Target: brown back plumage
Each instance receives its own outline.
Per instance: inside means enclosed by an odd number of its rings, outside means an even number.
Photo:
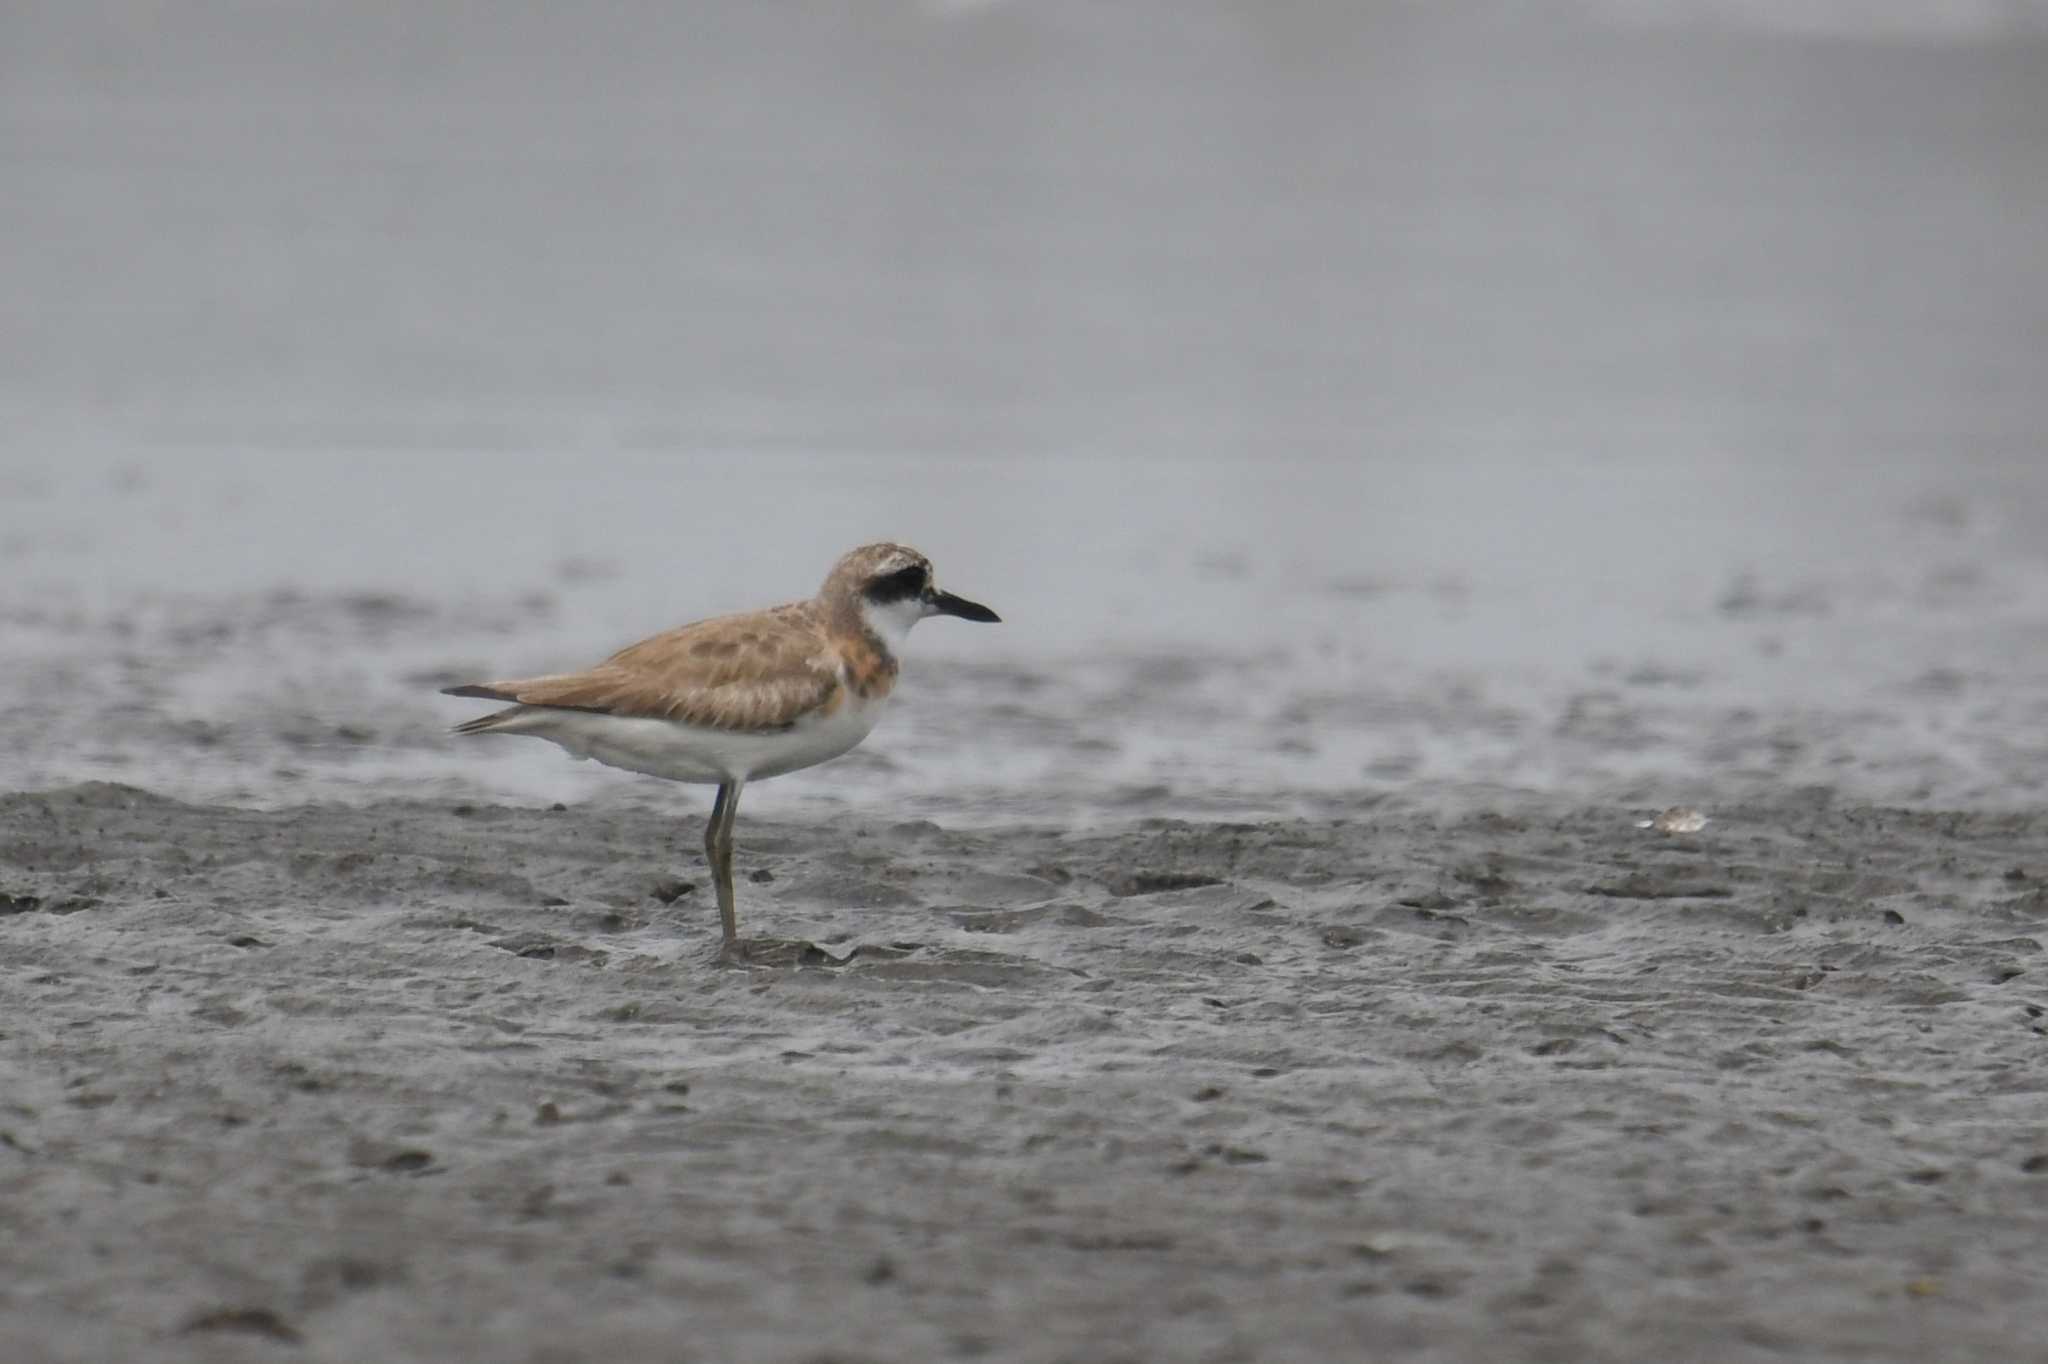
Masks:
[[[888,695],[897,674],[897,659],[868,628],[861,609],[861,588],[879,576],[929,561],[912,548],[879,542],[850,551],[837,561],[814,599],[759,611],[704,620],[659,634],[625,648],[597,666],[578,672],[447,688],[445,694],[512,702],[513,707],[456,726],[456,733],[488,732],[533,707],[581,710],[616,716],[661,719],[724,730],[762,732],[786,729],[809,716],[832,713],[852,693],[865,701]]]
[[[842,701],[843,682],[823,613],[813,601],[693,623],[640,641],[585,671],[449,689],[449,693],[515,702],[516,706],[578,709],[625,717],[654,718],[734,731],[769,731],[786,728],[813,713],[828,713]],[[484,732],[517,712],[515,708],[460,725],[458,733]]]

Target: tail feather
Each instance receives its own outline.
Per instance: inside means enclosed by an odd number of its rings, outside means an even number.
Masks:
[[[514,706],[454,726],[451,732],[458,735],[485,733],[498,729],[513,718],[526,713],[528,708],[520,706]]]

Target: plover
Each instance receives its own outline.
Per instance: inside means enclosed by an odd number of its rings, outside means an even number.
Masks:
[[[550,740],[574,756],[669,780],[717,785],[704,842],[723,925],[723,955],[761,955],[737,935],[732,870],[734,816],[745,784],[825,762],[859,745],[874,726],[899,674],[898,652],[915,622],[936,614],[992,623],[1001,619],[989,608],[936,588],[927,557],[907,546],[876,542],[841,556],[813,599],[701,621],[642,640],[586,671],[446,688],[443,694],[511,702],[510,707],[456,726],[455,733],[526,735]]]

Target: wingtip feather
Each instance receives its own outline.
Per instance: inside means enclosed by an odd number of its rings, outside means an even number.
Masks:
[[[449,696],[506,701],[515,699],[502,688],[488,684],[466,684],[440,689],[440,694]]]

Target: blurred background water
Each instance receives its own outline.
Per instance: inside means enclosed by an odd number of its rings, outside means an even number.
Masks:
[[[960,818],[1347,809],[1553,795],[1647,806],[1823,787],[1864,799],[1998,806],[2039,801],[2048,765],[2048,5],[1614,0],[1517,4],[887,3],[883,5],[83,2],[0,5],[0,483],[0,781],[11,788],[101,776],[195,797],[272,802],[390,795],[676,802],[675,793],[522,743],[453,743],[438,683],[575,666],[670,623],[806,594],[844,547],[888,536],[925,548],[948,584],[1005,612],[1003,627],[922,626],[896,715],[834,770],[762,787],[749,802],[795,810],[875,803]]]

